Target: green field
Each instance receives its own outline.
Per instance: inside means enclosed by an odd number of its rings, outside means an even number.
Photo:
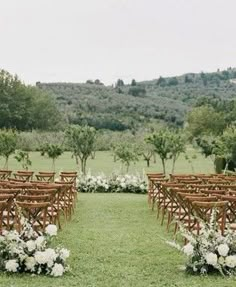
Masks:
[[[124,194],[79,194],[79,199],[77,208],[72,221],[63,226],[63,230],[59,232],[56,244],[61,244],[71,250],[71,255],[69,259],[71,271],[61,278],[50,278],[45,276],[15,275],[0,274],[0,286],[9,287],[66,287],[70,286],[93,287],[145,287],[149,286],[162,287],[198,287],[202,286],[211,287],[226,287],[235,286],[236,282],[234,278],[223,278],[220,276],[210,276],[206,277],[186,275],[185,272],[180,270],[180,266],[184,264],[185,260],[184,256],[170,246],[166,244],[165,240],[172,238],[172,232],[167,233],[165,226],[161,227],[159,222],[156,218],[156,214],[147,207],[146,195]]]
[[[209,158],[205,158],[199,153],[195,150],[188,147],[187,154],[190,159],[194,155],[196,155],[196,159],[192,159],[192,164],[187,161],[182,155],[176,163],[175,173],[192,173],[193,171],[197,173],[213,173],[213,163]],[[90,170],[92,174],[96,174],[103,173],[109,175],[113,172],[122,172],[122,166],[120,161],[114,162],[113,158],[112,153],[108,151],[109,152],[97,152],[95,158],[96,159],[89,159],[87,165],[87,170]],[[40,152],[33,152],[29,155],[32,161],[32,166],[28,169],[36,171],[44,171],[51,170],[52,164],[51,160],[45,157],[40,156]],[[155,163],[151,162],[151,165],[148,169],[146,166],[146,162],[141,159],[137,163],[130,166],[129,172],[132,173],[140,172],[138,173],[149,172],[162,172],[161,160],[157,157],[157,162]],[[76,166],[75,160],[71,157],[71,153],[65,152],[56,162],[56,172],[71,170],[78,170],[79,166]],[[14,156],[11,156],[9,162],[9,169],[16,170],[22,169],[21,165],[14,159]],[[167,172],[169,173],[171,170],[171,160],[167,160]],[[0,167],[3,167],[4,161],[1,157],[0,163]],[[124,167],[123,172],[126,172]]]

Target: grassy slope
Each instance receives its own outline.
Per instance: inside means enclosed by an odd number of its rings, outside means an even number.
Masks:
[[[72,271],[62,278],[56,279],[40,276],[20,275],[22,276],[1,274],[0,279],[0,286],[10,287],[26,287],[30,286],[45,287],[89,286],[100,287],[120,287],[130,286],[140,287],[153,286],[192,287],[202,286],[211,287],[216,286],[226,287],[235,286],[236,280],[217,276],[202,277],[186,275],[184,272],[179,270],[179,266],[183,264],[184,257],[165,243],[165,239],[171,239],[171,233],[167,234],[165,228],[160,226],[155,217],[155,214],[148,210],[146,203],[146,197],[142,195],[116,194],[80,194],[78,207],[73,220],[65,226],[59,234],[57,243],[61,243],[71,250],[70,264]]]
[[[121,162],[114,162],[111,152],[97,152],[95,160],[89,159],[87,167],[94,174],[100,173],[104,173],[110,175],[112,172],[121,170]],[[192,164],[195,172],[200,173],[208,173],[213,172],[213,165],[210,159],[207,159],[198,154],[197,155],[195,150],[189,148],[187,153],[190,158],[194,155],[198,157],[192,160]],[[50,159],[43,157],[37,152],[32,152],[30,155],[33,164],[30,168],[30,170],[38,171],[42,170],[46,171],[51,169],[52,164]],[[67,152],[62,155],[56,162],[56,168],[57,172],[62,171],[71,170],[75,170],[76,168],[75,160],[71,158],[71,154]],[[157,171],[157,172],[162,171],[161,160],[157,158],[157,163],[151,163],[150,169],[146,167],[146,163],[142,160],[141,160],[134,165],[133,163],[130,168],[130,173],[140,172]],[[191,164],[182,157],[180,157],[176,163],[176,167],[175,171],[178,173],[191,173],[192,169]],[[22,169],[19,163],[17,163],[15,159],[11,156],[9,163],[9,169],[16,170]],[[170,159],[167,163],[167,172],[171,172],[171,162]],[[0,159],[0,167],[3,167],[4,163],[3,159]]]

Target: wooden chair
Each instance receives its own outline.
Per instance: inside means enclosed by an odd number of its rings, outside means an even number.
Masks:
[[[10,170],[0,170],[0,180],[7,180],[11,175],[12,171]]]
[[[192,203],[195,214],[196,212],[197,218],[197,225],[196,223],[197,230],[197,234],[199,234],[200,228],[200,223],[198,219],[199,218],[205,222],[209,222],[213,211],[214,209],[216,213],[216,221],[218,224],[218,228],[221,232],[223,236],[224,233],[226,224],[226,213],[228,202],[229,201],[217,201],[207,202],[199,201],[195,201]]]
[[[34,172],[32,171],[17,171],[17,172],[13,174],[15,178],[15,179],[20,180],[25,180],[27,182],[31,180],[32,178],[33,180],[33,176]]]
[[[7,208],[7,203],[5,199],[4,201],[0,201],[0,234],[2,234],[3,228],[3,221],[4,223],[3,218],[3,214],[5,210],[6,212]]]
[[[35,231],[40,235],[43,230],[44,232],[46,227],[50,222],[50,220],[48,216],[48,207],[50,206],[50,202],[45,200],[47,200],[48,196],[45,196],[44,200],[42,197],[40,200],[38,197],[34,196],[29,196],[23,195],[18,197],[16,202],[17,210],[16,208],[17,214],[17,219],[18,229],[20,230],[22,229],[20,212],[19,214],[18,209],[19,208],[24,217],[27,218],[27,219],[32,226]]]
[[[35,175],[35,176],[38,181],[45,182],[54,182],[55,178],[55,172],[39,172],[39,173]]]

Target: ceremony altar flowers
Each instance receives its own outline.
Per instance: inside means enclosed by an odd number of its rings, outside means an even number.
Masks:
[[[104,175],[92,176],[89,172],[87,175],[83,175],[79,177],[77,181],[77,185],[78,191],[83,192],[115,192],[119,193],[123,192],[130,193],[146,193],[147,191],[147,185],[145,181],[141,176],[137,175],[112,175],[111,177],[107,177]]]
[[[180,227],[180,231],[183,236],[189,241],[183,248],[178,244],[172,242],[168,242],[168,243],[184,253],[187,257],[187,262],[185,268],[187,272],[195,274],[207,274],[215,272],[219,272],[222,276],[229,275],[236,275],[236,232],[228,228],[223,236],[217,229],[217,225],[215,211],[211,214],[210,223],[201,222],[201,230],[199,235],[194,234],[189,232],[182,226]]]
[[[0,270],[11,273],[24,272],[35,274],[44,274],[56,277],[62,276],[68,268],[66,261],[70,254],[69,250],[62,248],[56,248],[54,249],[49,247],[52,237],[57,235],[57,227],[54,225],[47,225],[45,234],[39,234],[33,230],[31,225],[25,219],[21,219],[24,221],[22,232],[12,231],[4,231],[0,238]]]

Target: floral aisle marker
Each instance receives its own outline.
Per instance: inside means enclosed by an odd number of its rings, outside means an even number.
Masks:
[[[210,223],[201,222],[201,229],[199,235],[193,234],[187,231],[184,227],[180,225],[180,231],[183,236],[189,241],[183,248],[175,242],[166,242],[170,245],[176,248],[184,253],[187,257],[187,261],[185,269],[188,273],[195,274],[203,274],[201,275],[217,272],[224,276],[227,275],[236,275],[236,232],[228,228],[223,236],[217,229],[216,216],[216,212],[214,211],[211,216]]]
[[[54,225],[47,225],[45,234],[40,235],[33,230],[32,226],[28,223],[26,219],[23,219],[23,228],[21,232],[13,231],[4,231],[0,238],[0,270],[12,273],[21,273],[25,272],[33,274],[44,274],[56,277],[62,276],[69,268],[66,261],[70,254],[69,250],[62,248],[56,248],[54,249],[49,247],[52,237],[57,235],[57,227]]]

